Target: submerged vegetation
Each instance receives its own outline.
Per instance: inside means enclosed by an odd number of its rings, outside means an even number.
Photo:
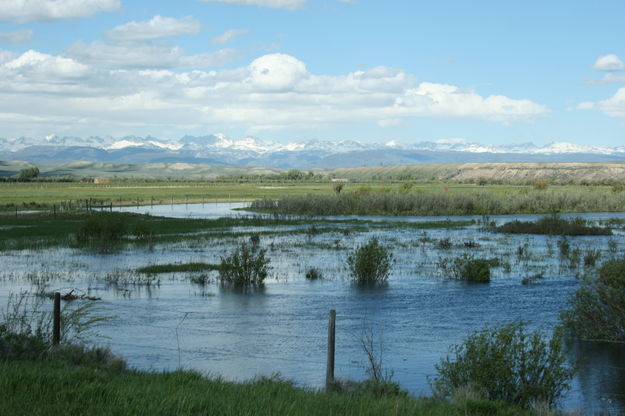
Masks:
[[[612,231],[607,228],[589,225],[586,221],[581,218],[577,218],[568,220],[554,215],[544,217],[536,221],[519,221],[517,220],[506,223],[493,229],[496,232],[514,234],[533,234],[556,235],[576,236],[581,235],[612,235]]]

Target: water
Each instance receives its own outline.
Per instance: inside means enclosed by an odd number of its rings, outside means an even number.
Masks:
[[[324,383],[328,310],[337,310],[337,336],[336,377],[365,379],[365,356],[360,344],[364,331],[372,331],[378,351],[384,354],[384,367],[395,374],[392,378],[414,394],[430,395],[429,380],[435,373],[435,364],[448,353],[450,345],[460,343],[469,333],[490,324],[522,318],[533,328],[551,329],[558,321],[559,313],[578,286],[583,267],[558,258],[558,237],[491,234],[474,227],[450,230],[378,229],[367,232],[335,232],[316,235],[283,233],[261,237],[261,245],[268,250],[273,272],[263,289],[242,293],[226,289],[215,283],[202,287],[191,283],[186,273],[160,275],[160,286],[110,285],[111,276],[136,276],[130,271],[149,264],[197,262],[216,263],[237,244],[237,238],[208,238],[106,254],[67,249],[0,253],[5,272],[0,273],[0,306],[6,302],[8,292],[32,287],[26,277],[47,281],[47,289],[67,291],[76,288],[103,299],[96,303],[98,314],[114,316],[93,340],[124,356],[132,367],[153,370],[171,370],[180,367],[191,368],[237,381],[277,372],[303,386],[320,387]],[[625,412],[625,350],[620,346],[571,342],[571,360],[583,359],[582,369],[560,407],[589,414],[601,411]],[[385,287],[363,288],[353,285],[347,278],[345,258],[350,249],[374,235],[392,248],[397,262]],[[442,278],[439,262],[465,254],[500,259],[509,266],[494,269],[493,281],[487,285],[476,285]],[[183,217],[241,215],[236,204],[151,207],[153,214]],[[569,238],[572,248],[601,250],[603,259],[623,252],[622,236]],[[306,281],[303,276],[309,267],[317,267],[327,280]],[[534,284],[522,285],[521,278],[540,272],[545,276]],[[625,214],[585,214],[589,219],[625,218]],[[455,243],[453,249],[439,250],[435,244],[443,237]],[[467,241],[479,243],[477,249],[463,246]],[[498,222],[520,217],[490,218]],[[294,229],[290,227],[271,227],[274,231]],[[410,221],[424,220],[413,216]]]

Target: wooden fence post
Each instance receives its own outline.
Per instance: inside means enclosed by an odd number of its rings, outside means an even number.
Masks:
[[[335,329],[336,311],[333,309],[329,311],[328,339],[327,359],[326,378],[326,390],[330,389],[332,384],[334,381],[334,373],[335,351]]]
[[[61,309],[60,305],[61,301],[61,296],[59,292],[55,292],[54,297],[53,323],[53,337],[52,341],[53,345],[57,345],[60,343],[61,323]]]

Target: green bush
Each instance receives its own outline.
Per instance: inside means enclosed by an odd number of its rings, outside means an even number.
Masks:
[[[496,326],[472,333],[462,344],[451,347],[451,355],[442,360],[436,367],[438,374],[432,381],[432,388],[435,394],[450,399],[458,389],[465,389],[470,386],[482,392],[488,400],[500,400],[527,408],[533,403],[545,403],[551,407],[569,386],[569,382],[575,372],[565,365],[566,359],[562,349],[561,337],[556,333],[547,341],[540,331],[528,332],[523,322],[515,321],[510,323]]]
[[[377,238],[373,237],[366,243],[357,247],[355,251],[349,254],[347,261],[348,267],[354,280],[360,283],[375,283],[387,281],[389,275],[393,259],[392,253],[384,246],[380,244]]]
[[[270,268],[269,261],[265,256],[266,250],[262,249],[255,245],[251,246],[245,243],[241,243],[230,256],[222,257],[219,269],[219,278],[221,282],[240,286],[261,285],[268,274]]]
[[[569,308],[561,312],[561,320],[563,325],[573,336],[586,339],[625,342],[625,259],[610,260],[599,268],[596,278],[589,277],[585,278],[578,290],[569,301]]]
[[[464,280],[472,282],[481,283],[489,283],[491,278],[490,266],[490,262],[485,259],[470,259],[464,263],[460,270],[460,277]]]
[[[440,261],[438,265],[442,272],[442,273],[459,280],[465,280],[470,282],[483,283],[489,283],[491,278],[491,267],[496,267],[500,265],[499,261],[496,259],[490,259],[474,258],[468,254],[464,254],[453,259],[447,258]]]

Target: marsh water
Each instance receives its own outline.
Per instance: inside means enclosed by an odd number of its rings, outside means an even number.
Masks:
[[[558,322],[559,315],[584,274],[593,272],[582,262],[583,254],[595,249],[600,252],[600,261],[621,256],[625,247],[622,229],[616,228],[613,236],[573,237],[566,239],[576,256],[563,256],[559,249],[560,237],[532,235],[510,235],[490,233],[478,223],[459,229],[394,227],[362,229],[348,223],[335,225],[327,232],[318,224],[312,233],[311,225],[275,227],[238,227],[236,236],[203,237],[171,243],[138,246],[106,254],[77,249],[61,248],[0,252],[0,306],[5,306],[9,293],[44,285],[46,290],[81,291],[103,299],[94,303],[96,314],[112,316],[90,339],[124,356],[132,367],[160,371],[185,367],[236,381],[278,373],[302,386],[321,387],[324,383],[328,310],[336,309],[336,377],[347,379],[366,379],[366,357],[360,344],[364,333],[372,334],[377,354],[382,354],[384,367],[402,387],[416,395],[430,395],[429,379],[436,374],[435,365],[448,354],[450,345],[459,343],[471,332],[490,324],[520,319],[549,333]],[[622,346],[570,340],[567,345],[571,361],[579,362],[581,370],[560,405],[562,409],[589,414],[600,412],[625,413],[625,350]],[[260,242],[271,261],[271,273],[263,288],[241,292],[216,284],[216,272],[209,272],[209,283],[202,285],[192,282],[193,273],[171,273],[148,277],[135,273],[136,268],[154,264],[199,262],[216,263],[252,232],[262,232]],[[374,235],[392,249],[395,261],[387,286],[360,287],[350,282],[344,260],[349,252]],[[448,278],[440,269],[445,260],[464,255],[501,259],[490,284],[470,284]],[[212,218],[229,215],[242,216],[239,204],[198,204],[192,205],[126,208],[138,212],[164,216]],[[575,215],[591,220],[625,219],[625,213]],[[425,217],[382,218],[367,219],[399,222],[433,220]],[[307,281],[304,274],[311,267],[319,269],[324,279]],[[494,222],[534,218],[530,216],[490,217]],[[529,284],[522,284],[522,279],[540,275]],[[452,243],[441,248],[441,239]]]

